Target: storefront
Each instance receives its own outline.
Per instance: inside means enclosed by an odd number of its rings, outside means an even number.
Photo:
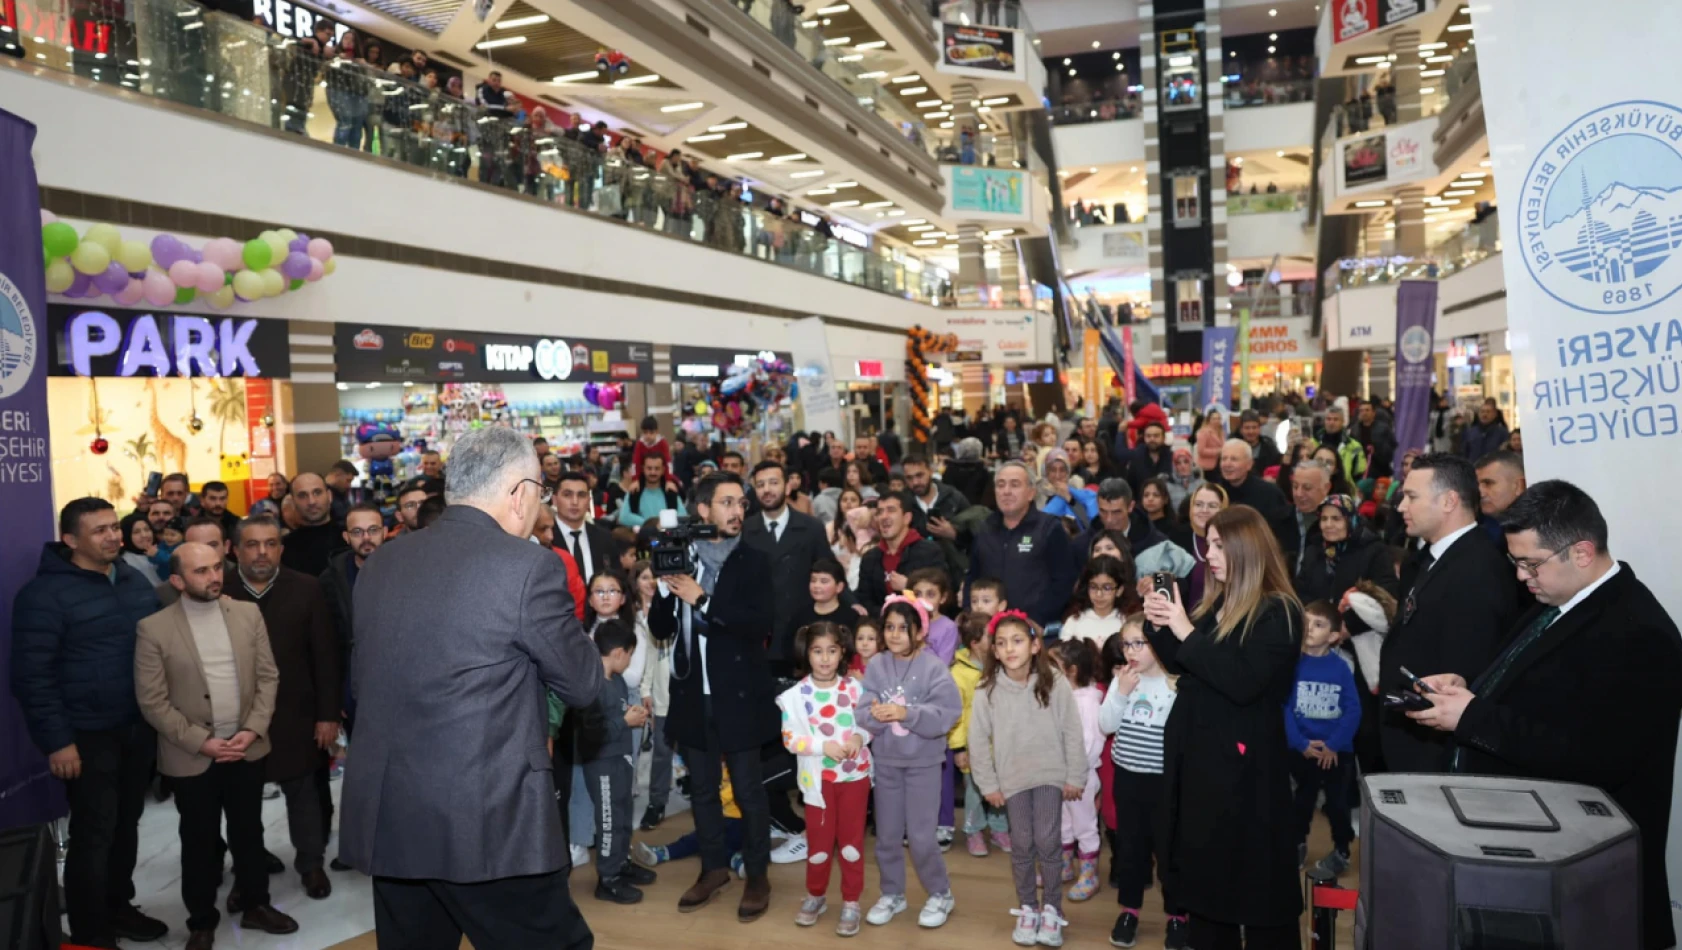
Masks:
[[[390,424],[400,432],[405,449],[394,461],[398,479],[415,471],[423,447],[445,452],[465,432],[486,424],[511,426],[531,438],[544,437],[556,453],[576,454],[592,442],[611,444],[616,434],[635,430],[635,420],[626,421],[627,405],[645,405],[644,386],[653,381],[653,346],[649,343],[470,332],[359,324],[339,324],[334,334],[340,404],[342,456],[358,458],[357,428],[366,423]]]
[[[80,496],[101,496],[125,511],[154,474],[186,473],[194,491],[206,481],[225,481],[230,487],[230,509],[240,513],[267,494],[268,474],[292,470],[288,422],[291,417],[291,363],[287,321],[243,316],[209,316],[52,303],[48,308],[50,375],[48,387],[54,497],[57,506]]]
[[[669,350],[672,379],[672,394],[679,409],[678,426],[684,433],[704,432],[727,442],[731,447],[749,454],[756,438],[781,440],[792,434],[799,422],[795,404],[779,405],[770,413],[763,413],[757,424],[745,426],[732,419],[728,401],[722,398],[724,385],[732,376],[745,374],[757,363],[794,363],[793,353],[786,351],[764,350],[753,352],[737,349],[672,345]]]

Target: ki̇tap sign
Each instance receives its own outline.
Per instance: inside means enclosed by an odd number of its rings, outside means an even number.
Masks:
[[[129,378],[147,370],[154,376],[230,376],[259,377],[264,374],[251,349],[251,339],[258,326],[256,319],[222,318],[217,320],[189,315],[170,315],[168,338],[154,315],[148,313],[128,321],[126,326],[105,312],[88,310],[77,314],[65,324],[65,341],[70,363],[77,375],[91,376],[93,358],[118,354],[117,375]]]
[[[589,369],[591,365],[590,349],[582,344],[570,347],[562,340],[539,339],[534,346],[521,344],[487,344],[483,346],[485,368],[490,371],[513,372],[533,372],[543,380],[564,381],[570,377],[575,367]]]

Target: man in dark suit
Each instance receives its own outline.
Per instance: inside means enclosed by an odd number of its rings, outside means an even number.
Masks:
[[[1416,459],[1404,483],[1398,508],[1407,526],[1407,534],[1427,545],[1403,570],[1403,602],[1380,654],[1379,693],[1402,692],[1411,687],[1400,671],[1404,667],[1416,674],[1456,674],[1470,682],[1486,669],[1517,615],[1517,586],[1504,554],[1476,527],[1479,499],[1475,472],[1470,463],[1456,456],[1429,454]],[[1445,735],[1411,721],[1398,711],[1385,710],[1379,731],[1384,768],[1395,772],[1439,772],[1448,769],[1449,744]]]
[[[812,564],[831,555],[824,526],[814,517],[792,509],[786,503],[786,474],[782,463],[766,460],[755,466],[752,473],[753,490],[759,503],[759,512],[745,518],[742,533],[743,543],[762,551],[771,562],[773,623],[767,655],[774,672],[782,676],[793,676],[796,658],[793,654],[794,620],[808,612],[812,604],[809,588]]]
[[[1141,443],[1128,455],[1117,461],[1124,469],[1125,475],[1136,498],[1141,494],[1145,483],[1157,477],[1166,477],[1172,474],[1172,452],[1166,446],[1166,432],[1164,426],[1152,420],[1141,429]]]
[[[651,632],[660,640],[676,639],[672,658],[667,736],[689,766],[695,825],[703,867],[695,884],[679,898],[679,912],[694,912],[712,901],[732,879],[725,842],[720,763],[727,766],[745,828],[743,844],[746,884],[737,915],[743,923],[760,918],[768,908],[771,887],[768,880],[770,815],[761,762],[761,747],[778,736],[780,723],[773,681],[763,648],[775,615],[765,589],[773,564],[763,550],[742,542],[744,493],[739,477],[717,472],[698,481],[692,501],[699,517],[718,529],[718,539],[694,542],[689,553],[697,575],[672,575],[660,579],[660,593],[648,616]]]
[[[1679,718],[1682,714],[1682,637],[1663,607],[1627,564],[1618,563],[1608,551],[1608,527],[1593,499],[1573,484],[1546,480],[1528,489],[1502,516],[1511,561],[1538,603],[1516,626],[1517,632],[1487,671],[1470,682],[1454,673],[1426,677],[1432,709],[1410,714],[1418,722],[1453,735],[1452,771],[1581,783],[1605,789],[1638,827],[1642,841],[1642,947],[1657,950],[1675,945],[1665,860]]]
[[[357,749],[343,780],[340,857],[373,877],[376,930],[381,947],[455,946],[464,932],[478,950],[524,950],[535,947],[588,949],[594,940],[566,887],[570,860],[548,754],[545,688],[571,708],[595,702],[604,682],[600,655],[581,627],[559,557],[529,540],[542,503],[539,464],[526,439],[511,429],[490,426],[465,435],[452,450],[445,511],[429,528],[394,539],[359,574],[353,597],[355,633],[351,675],[358,717]]]
[[[596,574],[619,567],[617,546],[609,529],[586,519],[592,503],[590,482],[584,472],[570,468],[560,475],[553,501],[557,518],[555,529],[555,543],[573,556],[587,585]]]
[[[1225,486],[1230,505],[1247,505],[1257,510],[1269,524],[1284,551],[1295,551],[1299,543],[1296,539],[1297,529],[1291,505],[1275,484],[1261,477],[1250,445],[1241,439],[1230,439],[1223,445],[1219,459],[1219,482]]]

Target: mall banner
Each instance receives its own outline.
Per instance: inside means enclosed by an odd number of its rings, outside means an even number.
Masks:
[[[1202,362],[1204,367],[1201,390],[1200,407],[1218,406],[1223,415],[1230,411],[1233,358],[1237,340],[1237,326],[1205,328],[1203,332]]]
[[[1593,495],[1608,521],[1613,554],[1628,563],[1676,619],[1682,619],[1682,573],[1676,569],[1676,516],[1656,509],[1655,478],[1682,470],[1682,253],[1665,235],[1682,208],[1682,64],[1673,47],[1682,30],[1682,4],[1655,2],[1632,3],[1623,15],[1588,15],[1575,0],[1485,0],[1473,6],[1480,78],[1498,196],[1511,350],[1529,481],[1565,478]],[[1667,852],[1673,917],[1682,891],[1682,822],[1674,806]]]
[[[44,545],[55,540],[55,516],[49,470],[47,368],[44,356],[46,297],[38,186],[31,153],[36,126],[0,108],[0,504],[5,530],[0,533],[0,829],[43,823],[66,813],[62,784],[48,774],[45,759],[27,733],[16,701],[10,692],[13,604],[19,589],[35,576]]]
[[[822,318],[814,316],[787,324],[788,341],[799,389],[798,398],[804,417],[804,431],[845,433],[834,372],[828,345],[827,329]]]
[[[972,26],[942,21],[939,25],[941,30],[942,57],[938,70],[942,72],[985,79],[999,79],[1001,75],[1020,77],[1025,74],[1020,57],[1019,42],[1021,34],[1015,30],[984,26]]]
[[[1429,11],[1435,5],[1433,0],[1334,0],[1331,12],[1332,34],[1336,43],[1346,42],[1375,31],[1386,28]]]
[[[1428,442],[1434,356],[1434,338],[1437,310],[1438,284],[1430,280],[1403,280],[1397,287],[1394,432],[1397,443],[1395,454],[1398,459],[1410,449],[1424,450]]]

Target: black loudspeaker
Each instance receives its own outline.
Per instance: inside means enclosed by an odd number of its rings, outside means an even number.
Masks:
[[[58,950],[62,939],[60,931],[56,866],[56,845],[49,825],[37,825],[0,831],[0,946],[12,950]]]

